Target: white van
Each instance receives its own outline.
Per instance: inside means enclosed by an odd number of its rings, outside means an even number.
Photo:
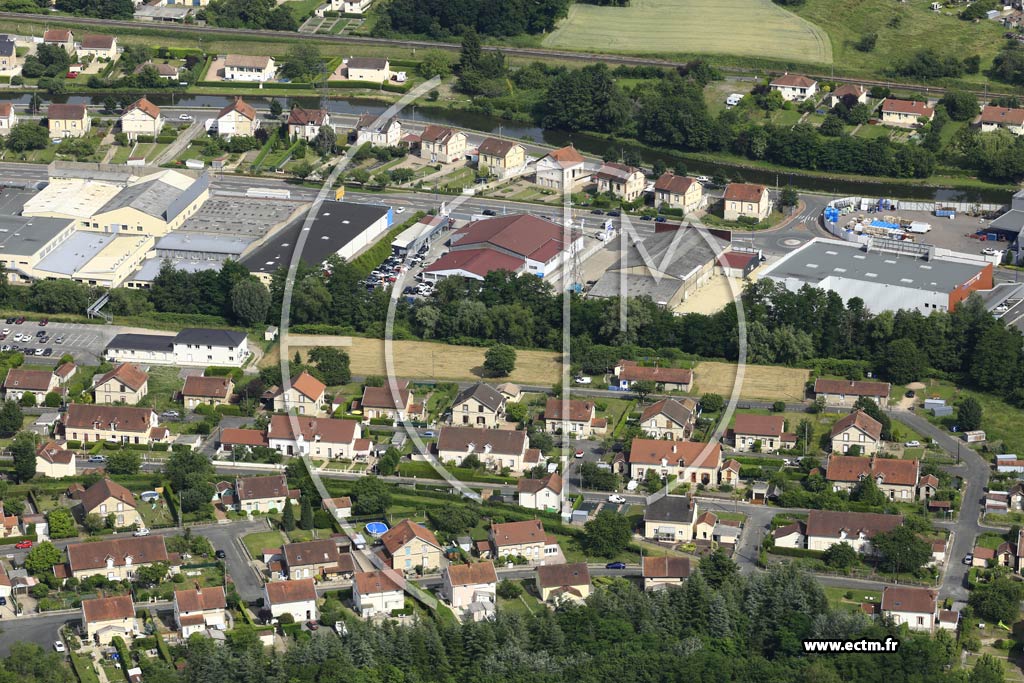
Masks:
[[[734,93],[727,96],[726,103],[727,107],[732,107],[738,105],[742,101],[743,95],[738,93]]]

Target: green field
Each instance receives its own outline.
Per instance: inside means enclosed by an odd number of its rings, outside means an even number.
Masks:
[[[544,47],[565,49],[628,53],[691,53],[722,54],[813,63],[832,63],[832,44],[823,30],[767,0],[633,0],[628,7],[610,7],[576,3],[570,7],[568,17],[541,42]]]

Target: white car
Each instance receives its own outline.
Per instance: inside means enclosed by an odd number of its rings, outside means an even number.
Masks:
[[[911,440],[904,443],[904,446],[909,448],[916,447],[920,447],[921,445],[920,441],[915,440]]]
[[[626,499],[622,496],[618,494],[612,494],[608,496],[608,502],[612,503],[621,504],[625,503]]]
[[[183,113],[179,115],[178,119],[182,121],[192,121],[193,117],[187,113]]]
[[[397,214],[401,214],[405,212],[406,208],[403,206],[399,206],[401,207],[397,207],[395,211]]]
[[[54,642],[54,650],[59,653],[64,653],[66,650],[65,646],[63,642],[59,640]]]
[[[575,383],[584,385],[592,383],[592,378],[584,376],[580,376],[575,378]]]
[[[143,527],[136,530],[132,535],[136,537],[140,537],[149,536],[151,532],[148,528]]]

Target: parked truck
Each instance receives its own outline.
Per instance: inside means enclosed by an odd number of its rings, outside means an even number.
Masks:
[[[928,223],[917,221],[911,221],[904,229],[908,232],[918,234],[927,234],[931,229],[931,225]]]

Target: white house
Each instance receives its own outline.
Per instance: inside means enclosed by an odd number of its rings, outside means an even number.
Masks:
[[[353,601],[356,609],[365,619],[381,615],[388,616],[394,610],[404,609],[404,593],[395,571],[387,571],[359,572],[354,575],[353,588]]]
[[[139,630],[133,601],[131,595],[124,595],[83,600],[81,604],[82,620],[86,641],[99,645],[108,645],[116,635],[130,641]]]
[[[18,118],[11,103],[0,104],[0,133],[6,134],[17,123]]]
[[[553,472],[541,479],[533,479],[523,478],[518,481],[518,487],[519,505],[528,509],[556,511],[561,510],[561,496],[563,485],[561,476],[557,472]]]
[[[817,92],[817,82],[811,78],[801,75],[788,73],[773,80],[769,85],[771,90],[779,92],[785,101],[802,101],[814,96]]]
[[[484,610],[477,613],[484,614],[492,610],[495,602],[497,578],[495,568],[491,561],[467,564],[449,565],[442,570],[442,596],[454,609],[468,609],[475,603],[484,606]]]
[[[897,624],[906,624],[910,630],[930,632],[934,631],[938,592],[932,589],[890,585],[883,589],[881,608],[883,615],[890,618]]]
[[[194,633],[200,633],[208,629],[226,630],[226,598],[224,588],[220,586],[201,588],[197,588],[174,591],[174,617],[183,638],[187,638]]]
[[[265,56],[233,55],[229,53],[224,60],[224,79],[231,81],[265,82],[274,78],[276,71],[276,65],[273,57]]]
[[[264,606],[269,609],[273,618],[278,618],[287,613],[292,615],[296,623],[318,619],[317,596],[314,580],[310,578],[298,580],[273,581],[264,585]]]

